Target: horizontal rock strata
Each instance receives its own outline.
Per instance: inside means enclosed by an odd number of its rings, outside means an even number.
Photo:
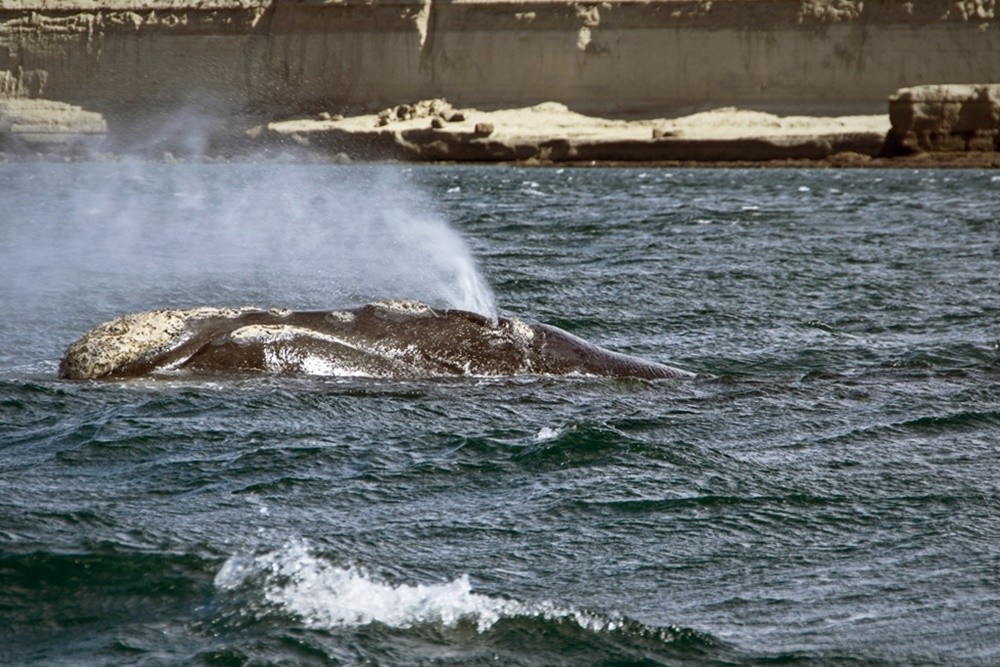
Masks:
[[[214,153],[285,139],[356,157],[425,160],[744,160],[815,159],[846,153],[870,155],[878,151],[874,130],[854,127],[750,132],[717,136],[635,121],[627,132],[609,128],[521,128],[502,117],[449,118],[437,113],[422,118],[414,100],[447,99],[466,109],[526,109],[550,99],[596,119],[683,118],[698,110],[732,107],[820,117],[883,113],[886,94],[926,80],[946,84],[1000,81],[1000,39],[995,0],[923,0],[919,3],[852,0],[617,0],[606,2],[547,0],[86,0],[7,0],[0,4],[0,99],[49,101],[70,105],[62,110],[34,108],[32,121],[20,120],[28,107],[7,107],[0,117],[0,151],[77,142],[108,134],[102,150],[123,153],[139,149],[155,155]],[[910,99],[895,100],[891,150],[986,150],[996,133],[966,120],[989,112],[992,103],[958,98]],[[359,118],[392,108],[375,129],[335,120],[340,115]],[[266,120],[307,115],[323,126],[295,128]],[[922,118],[956,118],[929,130]],[[242,135],[246,127],[261,125],[256,137]]]
[[[551,102],[527,108],[487,111],[468,108],[456,109],[443,100],[430,100],[354,117],[334,117],[329,114],[271,123],[251,130],[251,137],[263,145],[309,146],[353,159],[396,159],[420,161],[529,161],[560,162],[621,161],[766,161],[795,159],[816,160],[847,152],[871,156],[879,154],[889,123],[884,116],[858,116],[842,118],[782,117],[771,114],[726,108],[676,118],[629,121],[599,118],[573,112],[564,105]]]
[[[606,2],[567,2],[551,0],[111,0],[7,0],[0,5],[0,94],[40,97],[80,105],[114,119],[130,111],[195,106],[213,111],[309,112],[444,97],[462,105],[489,108],[518,107],[553,99],[586,113],[673,112],[683,107],[823,108],[825,113],[880,111],[888,92],[919,82],[1000,81],[1000,39],[994,0],[897,2],[850,0],[617,0]]]
[[[11,99],[0,99],[0,150],[20,152],[27,151],[39,151],[48,152],[81,149],[87,150],[95,148],[102,142],[107,131],[107,124],[101,115],[69,104],[47,100],[15,98]]]
[[[1000,84],[979,84],[975,85],[926,85],[901,89],[889,98],[889,114],[892,127],[887,140],[886,151],[893,154],[903,154],[921,151],[944,152],[973,151],[1000,151]]]

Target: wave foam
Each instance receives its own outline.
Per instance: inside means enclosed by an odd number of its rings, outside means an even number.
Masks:
[[[425,624],[440,624],[451,628],[462,623],[474,624],[480,633],[487,631],[504,618],[523,617],[570,620],[589,631],[615,631],[627,623],[625,619],[561,608],[548,602],[529,604],[473,592],[468,574],[449,582],[437,584],[393,584],[381,581],[357,566],[340,567],[314,555],[307,541],[288,542],[281,549],[257,556],[233,556],[227,560],[215,577],[215,586],[223,591],[260,587],[266,605],[281,612],[293,614],[309,627],[318,628],[350,627],[378,623],[397,628],[408,628]]]

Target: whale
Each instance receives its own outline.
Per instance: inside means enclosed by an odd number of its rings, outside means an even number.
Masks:
[[[199,377],[232,373],[250,373],[406,379],[464,376],[572,375],[650,379],[679,379],[696,377],[693,372],[601,348],[555,326],[507,317],[491,318],[475,312],[432,307],[416,300],[384,300],[351,309],[323,311],[294,311],[285,309],[221,308],[166,309],[126,314],[99,325],[68,346],[59,366],[59,377],[71,380],[121,379],[160,375]]]

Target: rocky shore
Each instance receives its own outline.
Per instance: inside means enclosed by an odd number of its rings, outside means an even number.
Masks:
[[[559,103],[549,102],[518,109],[485,110],[456,107],[440,98],[349,116],[326,112],[263,123],[244,129],[236,128],[212,146],[186,135],[187,145],[147,143],[142,150],[108,151],[102,147],[108,127],[100,115],[63,103],[25,99],[0,100],[0,152],[0,159],[51,157],[70,159],[117,159],[126,154],[154,160],[215,159],[267,159],[329,161],[342,163],[380,161],[601,165],[636,164],[763,166],[917,167],[927,166],[1000,167],[1000,85],[919,86],[895,92],[888,101],[889,113],[843,116],[784,115],[732,108],[720,108],[680,116],[626,120],[580,114]]]
[[[1000,85],[945,85],[900,89],[889,98],[889,114],[838,116],[791,116],[731,108],[720,108],[676,117],[633,120],[609,119],[576,113],[552,101],[526,108],[488,111],[455,107],[441,99],[390,107],[375,113],[345,117],[324,112],[311,116],[267,123],[249,130],[246,135],[259,147],[274,151],[293,146],[313,148],[342,161],[369,160],[398,160],[418,162],[514,162],[536,164],[575,163],[655,163],[748,165],[806,163],[841,166],[1000,166]]]
[[[576,113],[559,103],[549,102],[525,108],[485,111],[472,108],[457,109],[444,100],[433,100],[387,108],[378,113],[344,117],[322,113],[316,116],[268,123],[253,129],[247,134],[263,147],[308,146],[351,160],[376,160],[549,163],[698,161],[707,162],[796,160],[822,160],[843,152],[872,157],[880,153],[889,125],[887,116],[878,115],[831,117],[781,116],[769,113],[724,108],[677,117],[634,120],[610,119]]]
[[[145,156],[236,158],[248,155],[318,155],[335,160],[459,161],[463,162],[765,164],[793,162],[851,164],[995,163],[1000,71],[1000,39],[994,0],[927,0],[918,4],[853,0],[613,0],[609,2],[545,0],[9,0],[0,5],[0,152],[9,157],[53,154],[67,158],[138,153]]]

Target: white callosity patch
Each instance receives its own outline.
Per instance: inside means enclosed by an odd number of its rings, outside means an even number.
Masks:
[[[432,308],[426,304],[422,302],[414,300],[403,300],[385,300],[375,301],[369,304],[371,306],[395,312],[413,315],[414,314],[433,314]]]
[[[258,309],[253,308],[231,309],[205,308],[184,310],[158,310],[124,315],[93,328],[69,347],[63,361],[63,376],[73,379],[93,379],[107,375],[122,365],[171,350],[184,343],[191,334],[190,323],[209,318],[232,318]]]
[[[531,326],[520,320],[511,318],[501,320],[486,329],[485,333],[490,337],[490,341],[493,346],[510,345],[515,349],[518,356],[516,367],[503,371],[502,375],[517,374],[531,374],[535,372],[531,348],[535,333]]]
[[[357,318],[352,312],[346,311],[333,311],[326,313],[325,318],[331,321],[346,323],[351,323]]]
[[[299,327],[288,325],[247,325],[236,329],[229,334],[229,339],[238,345],[243,345],[291,340],[297,336],[304,335],[317,337],[321,335],[313,331]]]
[[[530,325],[521,320],[513,319],[507,320],[509,331],[516,340],[525,346],[530,345],[534,338],[535,332]]]

